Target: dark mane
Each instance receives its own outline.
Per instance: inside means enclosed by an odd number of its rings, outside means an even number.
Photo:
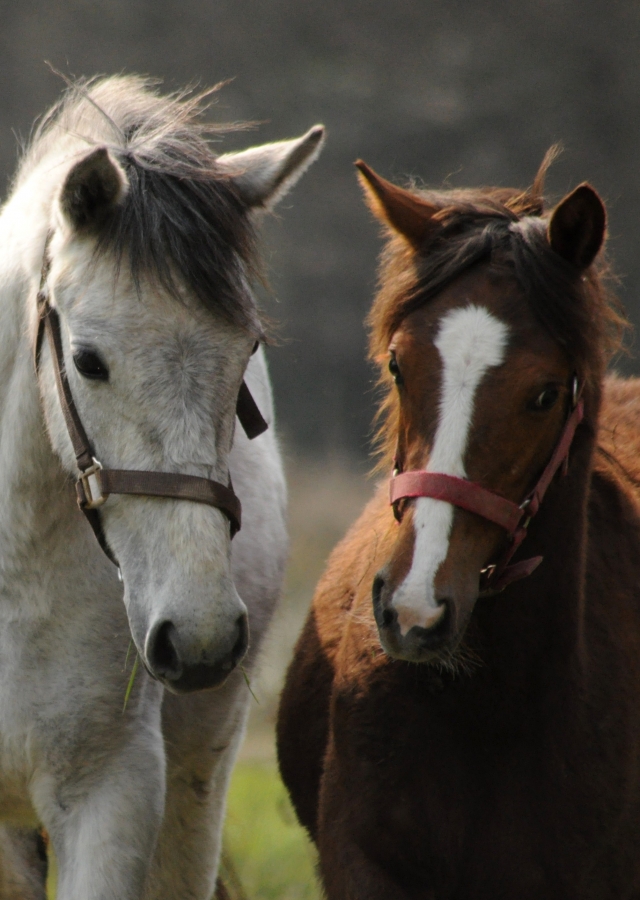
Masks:
[[[581,380],[599,379],[608,361],[620,349],[626,322],[616,299],[607,286],[609,269],[602,257],[583,274],[551,250],[547,239],[542,194],[544,173],[554,154],[548,154],[532,188],[525,192],[508,189],[424,191],[417,192],[440,210],[434,217],[440,225],[428,244],[418,253],[403,239],[395,235],[391,237],[382,257],[379,276],[380,288],[368,319],[370,334],[370,358],[381,367],[380,383],[385,393],[378,414],[380,425],[377,441],[382,456],[381,467],[389,464],[397,430],[398,403],[392,380],[387,370],[388,348],[392,336],[406,316],[429,301],[460,275],[479,263],[488,263],[497,271],[509,274],[516,280],[531,310],[540,323],[563,348]]]
[[[98,237],[96,254],[112,253],[118,270],[125,259],[137,288],[143,275],[150,278],[176,298],[184,298],[185,289],[193,294],[204,307],[260,335],[261,329],[255,303],[246,281],[257,269],[254,231],[244,204],[229,177],[222,172],[210,142],[236,126],[210,126],[200,121],[215,88],[198,95],[187,92],[161,97],[150,81],[135,77],[117,77],[70,84],[66,93],[39,126],[18,177],[22,180],[45,156],[55,152],[58,144],[71,143],[71,153],[85,153],[86,146],[106,146],[125,171],[130,186],[122,203]]]

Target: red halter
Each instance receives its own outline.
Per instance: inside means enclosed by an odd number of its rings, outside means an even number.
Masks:
[[[551,458],[534,488],[523,502],[519,505],[476,483],[446,474],[423,471],[411,471],[393,475],[390,484],[390,500],[397,520],[401,521],[402,513],[399,508],[399,501],[406,498],[427,497],[444,501],[478,515],[500,526],[507,532],[510,543],[496,564],[488,565],[481,573],[481,593],[499,591],[512,582],[531,574],[544,559],[540,555],[508,566],[511,559],[526,536],[529,523],[537,513],[548,487],[559,468],[563,466],[566,475],[569,452],[576,430],[584,415],[584,404],[579,394],[577,378],[573,380],[572,408]]]

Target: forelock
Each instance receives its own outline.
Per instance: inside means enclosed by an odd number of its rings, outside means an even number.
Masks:
[[[162,97],[152,81],[132,76],[69,83],[68,92],[40,123],[17,178],[24,179],[38,162],[64,140],[77,146],[106,146],[125,171],[130,186],[123,199],[97,236],[96,255],[113,255],[117,271],[126,264],[138,289],[143,278],[153,281],[182,302],[186,293],[193,295],[202,306],[261,336],[261,325],[249,282],[258,272],[255,235],[251,217],[232,181],[220,168],[212,143],[237,126],[212,126],[201,121],[215,88],[197,95],[188,91]]]

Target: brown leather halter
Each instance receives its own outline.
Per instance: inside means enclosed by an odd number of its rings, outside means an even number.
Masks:
[[[561,466],[566,475],[569,452],[576,430],[584,415],[584,405],[576,376],[572,385],[571,409],[552,455],[536,485],[523,502],[519,505],[476,483],[446,474],[423,471],[400,472],[396,467],[390,485],[390,500],[397,520],[401,521],[403,512],[399,501],[409,498],[427,497],[443,501],[476,514],[500,526],[507,532],[509,544],[496,563],[488,566],[482,570],[480,583],[481,595],[498,592],[514,581],[530,575],[544,559],[541,555],[509,565],[511,559],[526,536],[528,527],[533,517],[537,514],[548,487]]]
[[[46,242],[40,285],[37,297],[38,311],[38,326],[34,354],[36,369],[38,373],[43,337],[45,333],[50,346],[59,400],[73,447],[79,472],[76,484],[77,501],[93,530],[103,551],[114,564],[119,565],[106,541],[98,510],[111,494],[124,494],[161,497],[204,503],[220,510],[229,519],[231,538],[241,528],[241,503],[233,490],[230,477],[228,486],[210,479],[183,474],[150,471],[107,469],[96,459],[93,447],[85,431],[73,398],[65,367],[59,315],[49,302],[46,285],[50,263],[48,257],[49,235]],[[237,398],[236,413],[249,439],[253,439],[264,432],[268,427],[244,380]]]

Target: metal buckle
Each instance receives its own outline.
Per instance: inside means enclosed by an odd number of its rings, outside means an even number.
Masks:
[[[100,477],[98,473],[103,469],[102,464],[93,456],[93,465],[81,472],[78,478],[78,482],[81,482],[85,498],[84,507],[90,509],[94,509],[102,505],[107,499],[109,495],[102,492],[102,486]]]
[[[578,398],[579,388],[578,379],[577,375],[574,374],[572,384],[572,409],[576,408],[578,402]]]
[[[524,512],[529,506],[533,498],[529,497],[520,504],[519,509]],[[527,529],[531,521],[532,516],[526,516],[524,522],[518,527],[522,528]]]

